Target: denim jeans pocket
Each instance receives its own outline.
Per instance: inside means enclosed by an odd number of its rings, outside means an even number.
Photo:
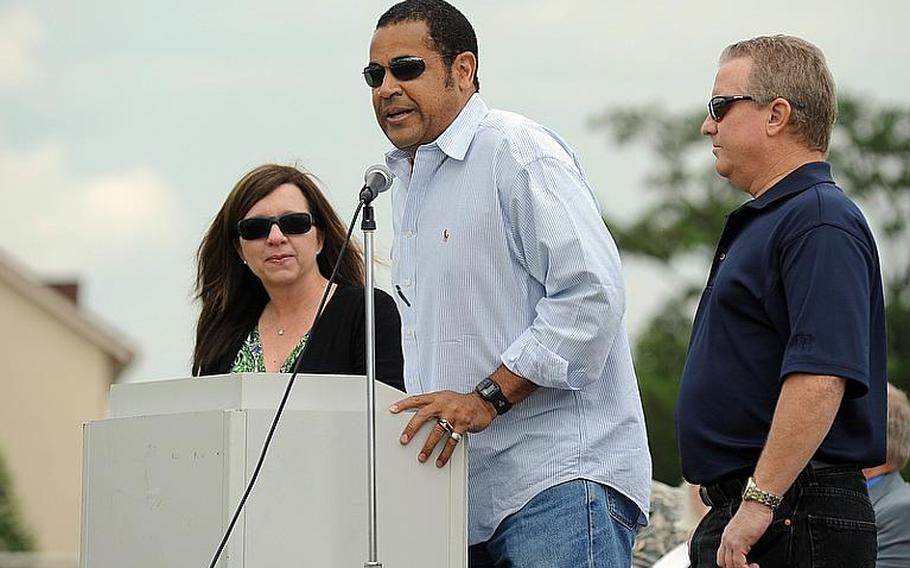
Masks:
[[[751,549],[747,557],[748,562],[753,562],[763,566],[778,567],[789,566],[791,558],[791,548],[793,544],[793,528],[791,519],[775,519],[764,533]]]
[[[802,498],[806,519],[812,567],[874,568],[877,550],[875,517],[872,506],[864,487],[859,490],[848,487],[805,487]]]
[[[697,568],[707,566],[712,568],[716,567],[716,550],[723,530],[730,517],[722,511],[715,508],[710,510],[700,521],[691,538],[689,549],[690,567]]]
[[[812,564],[812,568],[874,568],[877,554],[876,529],[874,522],[808,515],[808,528],[810,540]]]
[[[641,514],[640,510],[636,504],[630,499],[621,493],[611,487],[607,486],[608,510],[611,518],[625,527],[633,531],[637,530],[638,526],[638,520]]]

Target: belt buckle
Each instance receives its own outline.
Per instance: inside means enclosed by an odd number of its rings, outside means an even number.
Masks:
[[[706,486],[699,486],[698,492],[701,500],[705,505],[709,507],[713,507],[714,505],[711,500]]]

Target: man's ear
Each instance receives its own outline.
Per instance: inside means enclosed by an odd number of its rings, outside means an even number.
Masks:
[[[454,60],[452,64],[452,69],[460,89],[473,92],[475,90],[474,81],[477,69],[477,58],[472,52],[461,52]]]
[[[791,119],[793,110],[790,102],[780,96],[772,101],[769,108],[767,125],[766,126],[766,131],[769,136],[776,136],[786,131]]]

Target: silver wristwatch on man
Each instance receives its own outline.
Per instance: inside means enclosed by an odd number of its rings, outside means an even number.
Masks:
[[[742,501],[755,501],[770,508],[772,511],[777,509],[781,504],[783,497],[766,491],[759,488],[751,476],[747,479],[747,484],[742,494]]]

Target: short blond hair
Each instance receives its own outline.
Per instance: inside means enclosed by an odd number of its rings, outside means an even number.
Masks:
[[[887,464],[899,470],[903,469],[906,465],[910,456],[910,402],[906,393],[889,383],[888,390],[887,445]]]
[[[755,37],[729,45],[722,53],[720,59],[721,65],[735,58],[749,58],[753,63],[746,92],[761,103],[769,103],[779,96],[789,101],[793,110],[791,121],[794,134],[812,150],[827,152],[837,112],[837,104],[834,81],[821,50],[809,42],[797,37],[785,35]]]

